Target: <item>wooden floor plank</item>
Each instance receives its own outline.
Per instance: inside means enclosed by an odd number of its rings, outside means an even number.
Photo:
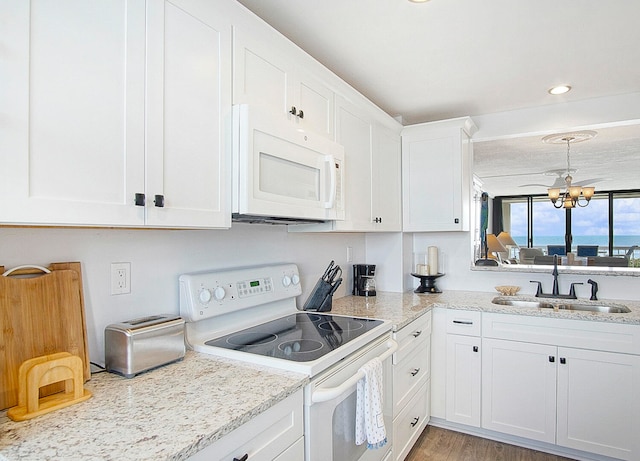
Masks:
[[[571,461],[570,459],[520,447],[444,429],[428,425],[404,461]]]

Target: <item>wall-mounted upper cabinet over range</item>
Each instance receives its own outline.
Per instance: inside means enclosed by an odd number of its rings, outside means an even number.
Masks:
[[[79,0],[62,5],[39,2],[4,2],[2,14],[10,28],[5,35],[6,80],[2,87],[2,98],[11,111],[0,127],[5,142],[0,177],[3,200],[0,221],[9,223],[112,226],[229,227],[230,221],[227,191],[227,168],[223,120],[230,105],[231,27],[224,15],[214,14],[203,2],[161,1],[137,2],[118,4],[102,0],[89,5]]]
[[[334,140],[334,91],[313,72],[299,64],[302,52],[274,30],[264,25],[251,24],[246,26],[234,26],[234,35],[233,104],[245,104],[262,108],[278,117],[285,118],[305,129]]]
[[[470,186],[471,137],[476,131],[475,123],[468,117],[459,118],[410,126],[403,129],[402,138],[403,230],[409,232],[432,231],[469,231]]]

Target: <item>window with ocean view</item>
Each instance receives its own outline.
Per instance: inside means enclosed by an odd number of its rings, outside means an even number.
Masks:
[[[546,196],[497,197],[494,203],[501,207],[502,230],[509,232],[514,241],[521,247],[531,247],[541,249],[547,254],[548,245],[565,245],[566,234],[570,236],[571,250],[575,254],[580,250],[580,256],[612,257],[626,257],[630,266],[640,267],[640,191],[623,191],[621,192],[602,192],[594,196],[588,206],[575,208],[568,212],[564,209],[557,209],[552,206]]]

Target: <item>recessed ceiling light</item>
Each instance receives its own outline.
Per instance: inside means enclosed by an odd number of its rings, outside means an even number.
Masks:
[[[571,86],[567,85],[560,85],[551,88],[548,90],[549,94],[556,95],[558,95],[566,93],[571,90]]]

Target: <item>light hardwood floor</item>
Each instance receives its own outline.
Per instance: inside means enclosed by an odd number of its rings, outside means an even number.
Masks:
[[[408,455],[405,461],[571,461],[566,458],[490,440],[431,426],[427,426]]]

